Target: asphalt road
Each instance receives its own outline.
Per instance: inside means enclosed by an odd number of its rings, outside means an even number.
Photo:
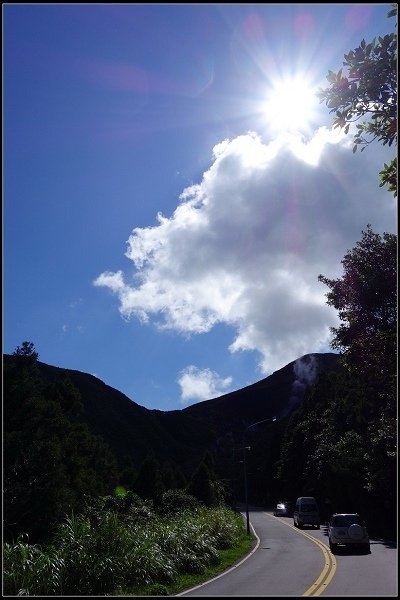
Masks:
[[[178,595],[183,596],[225,596],[232,597],[271,596],[275,597],[300,596],[323,596],[398,597],[398,568],[397,547],[395,543],[371,539],[371,554],[364,554],[354,550],[342,550],[337,556],[331,553],[328,546],[326,527],[322,525],[320,530],[305,528],[301,530],[293,527],[293,519],[286,517],[274,517],[271,512],[260,509],[250,509],[250,521],[256,537],[256,544],[251,553],[232,568],[210,581]]]

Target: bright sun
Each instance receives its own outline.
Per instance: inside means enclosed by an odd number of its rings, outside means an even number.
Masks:
[[[268,98],[265,110],[266,117],[270,126],[280,133],[290,131],[302,131],[310,126],[318,101],[313,88],[301,77],[283,79],[274,84]]]

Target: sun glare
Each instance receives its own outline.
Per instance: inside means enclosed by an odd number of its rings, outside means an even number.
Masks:
[[[303,131],[309,128],[313,118],[313,114],[318,104],[318,100],[312,87],[304,80],[300,77],[295,77],[282,80],[274,84],[268,98],[265,110],[265,114],[269,125],[273,129],[279,132],[296,131]]]

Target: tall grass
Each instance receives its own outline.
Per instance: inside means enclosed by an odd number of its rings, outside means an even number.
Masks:
[[[16,544],[12,544],[4,543],[3,556],[3,590],[5,595],[38,595],[40,596],[62,594],[62,574],[65,568],[63,560],[53,547],[49,547],[45,553],[38,545],[30,545],[21,535]]]
[[[21,538],[15,545],[5,544],[4,553],[4,591],[6,595],[102,595],[114,593],[118,590],[141,588],[145,586],[168,584],[172,582],[180,575],[187,573],[202,573],[210,565],[218,563],[220,550],[234,544],[243,534],[243,522],[240,516],[225,507],[185,510],[170,517],[153,515],[147,522],[140,520],[135,524],[116,512],[106,510],[95,523],[86,515],[71,515],[57,529],[52,545],[45,549],[29,544]]]

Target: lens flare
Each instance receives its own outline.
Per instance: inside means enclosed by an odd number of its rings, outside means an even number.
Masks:
[[[121,498],[125,496],[127,494],[127,490],[122,486],[117,486],[114,491],[114,495]]]
[[[313,113],[317,106],[318,102],[313,88],[301,77],[283,79],[276,83],[273,87],[269,95],[265,110],[266,117],[271,128],[280,133],[290,131],[301,131],[309,128],[311,122],[313,117]]]

